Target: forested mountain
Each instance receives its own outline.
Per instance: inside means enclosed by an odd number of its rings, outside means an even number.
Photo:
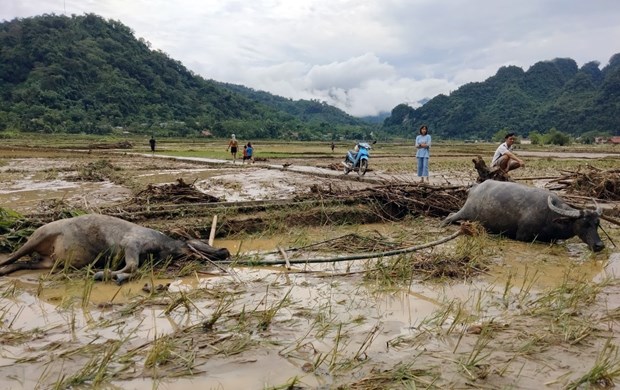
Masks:
[[[240,85],[225,83],[218,83],[225,88],[242,95],[254,101],[259,102],[271,107],[299,118],[306,122],[321,123],[323,122],[330,125],[364,125],[365,123],[360,119],[352,116],[333,106],[328,105],[327,103],[316,100],[294,100],[269,93],[264,91],[260,91]]]
[[[248,138],[263,138],[322,139],[335,137],[339,134],[355,138],[368,132],[368,125],[333,107],[313,101],[293,101],[245,88],[203,79],[163,52],[151,50],[145,39],[136,39],[131,29],[118,21],[106,20],[94,14],[80,16],[45,15],[0,23],[0,130],[18,130],[31,132],[108,133],[117,128],[151,134],[186,135],[208,130],[216,136],[229,136],[231,131]]]
[[[332,139],[343,137],[350,139],[365,139],[376,124],[353,117],[336,108],[315,100],[292,100],[242,86],[203,79],[161,51],[152,50],[144,39],[136,39],[133,32],[119,21],[106,20],[92,13],[80,16],[46,15],[0,22],[0,131],[57,132],[107,134],[117,129],[147,134],[168,135],[194,135],[206,130],[217,136],[226,137],[232,132],[247,138]],[[615,54],[603,69],[597,62],[590,62],[579,68],[573,59],[564,59],[539,62],[526,71],[514,66],[501,67],[496,75],[483,82],[466,84],[449,95],[438,95],[416,109],[403,104],[394,108],[377,133],[387,137],[400,136],[413,137],[421,124],[428,124],[432,134],[445,138],[486,139],[501,129],[509,129],[525,136],[532,131],[544,133],[552,128],[575,136],[588,131],[620,135],[620,54]]]
[[[604,68],[600,70],[598,61],[589,62],[579,68],[573,59],[557,59],[536,63],[526,71],[516,66],[501,67],[496,74],[483,82],[466,84],[449,95],[438,95],[417,109],[403,104],[396,106],[385,120],[383,128],[387,133],[414,136],[422,124],[428,124],[430,132],[444,138],[477,139],[488,139],[499,130],[508,129],[526,137],[531,132],[545,133],[554,128],[561,132],[575,136],[594,132],[620,135],[620,54],[615,54]]]

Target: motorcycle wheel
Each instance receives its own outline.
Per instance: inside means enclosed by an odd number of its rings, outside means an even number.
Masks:
[[[363,159],[363,160],[360,161],[359,166],[358,175],[361,176],[365,175],[366,172],[368,168],[368,160]]]
[[[345,166],[344,169],[344,174],[347,175],[351,170],[349,167]]]

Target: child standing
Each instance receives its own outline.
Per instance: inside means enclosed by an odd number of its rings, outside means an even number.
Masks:
[[[242,163],[245,164],[245,162],[248,158],[247,145],[244,145],[243,152],[243,159]]]
[[[253,163],[253,148],[251,142],[248,142],[247,147],[247,159],[250,160],[250,163]]]

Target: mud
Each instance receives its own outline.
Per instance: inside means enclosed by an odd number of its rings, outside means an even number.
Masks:
[[[465,280],[426,280],[425,275],[412,273],[405,278],[370,279],[370,271],[394,259],[375,259],[282,267],[233,267],[226,275],[217,270],[199,270],[188,276],[161,278],[154,274],[118,287],[112,283],[93,283],[87,275],[51,276],[45,271],[22,272],[1,279],[0,338],[0,379],[9,388],[56,388],[108,386],[129,389],[249,388],[258,389],[289,385],[301,388],[399,388],[410,382],[425,388],[564,388],[594,369],[603,357],[609,360],[605,371],[611,381],[620,362],[613,349],[620,341],[614,330],[620,317],[619,252],[606,238],[607,249],[594,255],[577,239],[555,245],[516,242],[488,236],[477,243],[489,266],[476,278]],[[131,185],[109,182],[73,182],[65,180],[75,164],[98,159],[92,154],[80,154],[72,161],[46,156],[16,161],[8,157],[0,168],[0,205],[25,213],[41,210],[41,201],[56,199],[91,210],[125,202],[135,189],[147,184],[173,182],[179,177],[210,194],[231,201],[286,199],[316,183],[323,185],[366,186],[367,182],[337,182],[337,176],[255,166],[238,167],[167,160],[155,164],[148,156],[105,155],[131,179]],[[424,243],[452,233],[438,228],[438,219],[410,218],[404,221],[361,225],[324,222],[324,226],[296,226],[272,235],[269,230],[217,238],[214,244],[244,257],[281,256],[278,248],[296,248],[352,233],[363,235],[378,234],[388,240]],[[171,283],[166,292],[146,293],[143,286]],[[620,242],[619,227],[602,222],[613,241]],[[457,243],[450,242],[427,253],[455,252]],[[153,224],[184,224],[184,217],[173,221],[149,221]],[[315,256],[337,255],[316,252]]]

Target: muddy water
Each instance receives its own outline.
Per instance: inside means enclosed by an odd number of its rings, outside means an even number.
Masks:
[[[22,332],[42,331],[46,337],[30,341],[26,346],[5,346],[0,361],[0,375],[18,359],[46,360],[33,353],[55,343],[87,344],[97,340],[117,340],[124,335],[132,334],[128,349],[149,341],[157,337],[203,321],[214,306],[213,298],[197,298],[193,302],[198,311],[177,310],[168,315],[164,314],[166,305],[148,305],[135,316],[114,319],[123,306],[147,296],[142,290],[143,283],[170,284],[170,293],[220,290],[241,291],[234,305],[235,312],[277,301],[287,292],[292,304],[279,315],[280,323],[274,324],[270,334],[280,340],[278,347],[263,347],[229,358],[222,356],[213,357],[198,366],[202,374],[186,378],[161,380],[160,384],[172,389],[209,388],[260,388],[286,383],[292,376],[299,376],[311,388],[330,385],[330,379],[304,372],[301,368],[307,355],[284,356],[281,352],[305,332],[306,326],[299,331],[286,325],[299,312],[327,313],[330,322],[352,324],[348,330],[349,345],[340,352],[352,354],[375,325],[381,329],[366,352],[378,360],[397,362],[404,358],[401,353],[385,347],[391,340],[415,337],[428,319],[455,299],[465,302],[465,310],[475,312],[481,301],[492,302],[492,290],[500,294],[509,280],[516,289],[522,284],[532,282],[534,292],[559,284],[568,269],[588,280],[601,278],[604,273],[605,260],[590,257],[581,244],[570,244],[569,249],[537,244],[524,244],[506,240],[495,255],[495,262],[486,275],[469,282],[425,283],[414,280],[409,288],[393,291],[382,291],[360,282],[359,275],[352,273],[363,269],[361,262],[352,262],[296,267],[287,273],[283,267],[243,267],[235,269],[234,275],[203,277],[199,275],[171,280],[144,280],[128,283],[120,287],[112,283],[95,283],[89,293],[84,287],[90,283],[81,280],[65,283],[53,283],[40,289],[38,279],[44,272],[23,272],[2,279],[2,290],[6,291],[14,286],[18,292],[15,296],[3,299],[3,315],[5,326],[10,320],[10,328]],[[59,363],[49,362],[43,365],[13,366],[11,382],[34,388],[46,370],[63,370]],[[251,240],[218,242],[243,251],[274,251],[287,242],[279,237]],[[151,389],[154,383],[152,379],[135,379],[116,383],[121,387],[131,389]],[[309,337],[314,350],[329,354],[331,346],[328,340]],[[500,314],[501,308],[486,309],[485,316],[492,318]],[[435,343],[426,347],[441,349],[447,346]],[[100,303],[113,303],[103,308]]]
[[[6,187],[0,191],[0,205],[10,205],[10,208],[21,213],[25,213],[34,211],[43,206],[42,202],[49,202],[53,200],[60,201],[68,201],[74,204],[90,207],[99,207],[120,202],[131,196],[131,192],[125,188],[109,182],[83,182],[79,183],[57,180],[41,183],[37,183],[26,180],[14,183],[12,187]]]
[[[183,178],[184,181],[189,184],[198,181],[206,180],[210,178],[228,174],[235,170],[229,169],[197,168],[193,168],[191,169],[187,169],[167,170],[160,172],[155,171],[146,173],[141,173],[135,176],[135,181],[143,185],[146,185],[154,183],[172,183],[176,182],[178,178]]]

